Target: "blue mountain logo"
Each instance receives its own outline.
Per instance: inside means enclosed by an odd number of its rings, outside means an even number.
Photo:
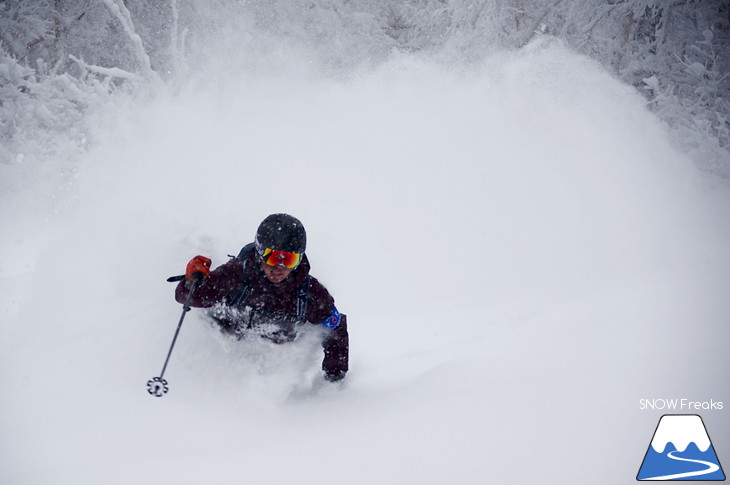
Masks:
[[[722,481],[726,478],[701,417],[697,415],[663,415],[660,420],[636,478],[641,481],[646,480],[660,481],[677,480],[710,481]]]

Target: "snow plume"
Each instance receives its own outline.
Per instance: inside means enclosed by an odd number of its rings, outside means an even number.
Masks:
[[[522,0],[515,3],[490,0],[410,0],[406,1],[320,0],[309,2],[215,0],[203,6],[187,1],[151,2],[106,0],[102,2],[27,2],[8,0],[0,6],[0,47],[22,65],[31,67],[40,79],[68,73],[79,79],[112,80],[145,78],[166,80],[172,87],[211,60],[237,66],[244,60],[275,58],[295,46],[303,52],[299,60],[315,61],[331,75],[342,76],[351,67],[366,65],[371,67],[387,59],[392,49],[423,53],[453,65],[483,61],[486,56],[503,49],[521,49],[544,34],[553,36],[591,57],[647,98],[649,107],[671,128],[675,144],[708,173],[730,178],[729,93],[728,61],[722,54],[730,46],[728,6],[719,1],[685,2],[670,5],[654,0],[564,2],[551,0]],[[0,157],[4,162],[30,150],[18,141],[26,130],[21,123],[18,130],[0,134],[4,145],[13,144]],[[23,87],[10,79],[10,86]]]
[[[494,52],[479,62],[461,63],[393,50],[380,61],[341,69],[307,47],[247,31],[170,89],[154,86],[144,93],[113,97],[106,109],[89,118],[89,148],[64,158],[78,172],[66,198],[39,212],[37,201],[58,194],[58,186],[33,180],[2,200],[0,247],[0,454],[5,460],[0,481],[13,484],[292,483],[571,483],[622,483],[633,479],[655,417],[639,412],[638,399],[648,395],[697,395],[726,400],[729,265],[728,187],[702,173],[673,146],[665,126],[647,110],[643,99],[592,61],[549,39],[538,39],[519,51]],[[181,312],[164,277],[180,273],[191,256],[204,253],[220,265],[249,241],[262,217],[281,210],[298,216],[307,227],[313,274],[331,290],[351,327],[351,370],[341,390],[320,381],[316,334],[288,346],[224,339],[198,309],[188,313],[167,372],[171,392],[161,400],[148,396],[144,383],[159,372]],[[704,417],[714,436],[730,436],[726,424],[712,414]]]
[[[730,6],[724,1],[693,1],[668,3],[661,0],[634,0],[622,1],[588,0],[580,2],[565,2],[558,0],[521,0],[513,3],[490,0],[410,0],[388,3],[383,29],[399,46],[450,59],[481,60],[485,54],[500,49],[520,49],[545,34],[561,39],[574,49],[600,62],[603,67],[645,96],[651,109],[669,126],[679,149],[688,153],[698,166],[711,173],[730,179],[730,75],[730,62],[723,53],[730,49]]]

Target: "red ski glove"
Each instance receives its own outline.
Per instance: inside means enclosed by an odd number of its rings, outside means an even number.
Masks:
[[[210,274],[211,259],[198,255],[189,261],[186,268],[185,279],[189,282],[197,278],[201,278],[202,279],[206,277]]]

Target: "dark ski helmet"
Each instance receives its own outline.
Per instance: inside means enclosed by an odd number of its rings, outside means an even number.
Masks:
[[[280,213],[270,215],[263,220],[259,226],[256,235],[256,247],[260,256],[264,250],[266,248],[295,253],[304,253],[306,249],[306,232],[301,222],[296,218],[287,214]]]

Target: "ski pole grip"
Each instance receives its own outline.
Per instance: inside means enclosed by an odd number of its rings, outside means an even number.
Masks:
[[[175,275],[177,276],[172,276],[167,278],[166,282],[178,282],[186,279],[186,275]],[[201,272],[195,272],[192,276],[192,281],[198,283],[202,282],[203,279],[205,275]]]
[[[201,271],[196,271],[190,279],[196,286],[203,282],[203,279],[205,279],[205,274]],[[184,280],[186,275],[182,274],[175,276],[170,276],[167,280],[168,282],[173,283]]]

